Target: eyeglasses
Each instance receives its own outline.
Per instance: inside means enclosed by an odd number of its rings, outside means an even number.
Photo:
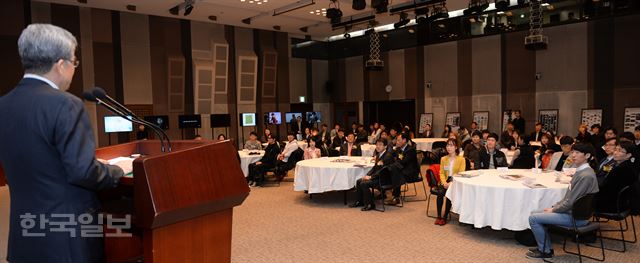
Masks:
[[[75,68],[77,68],[79,66],[80,62],[79,60],[75,59],[73,60],[65,60],[71,63],[74,67]]]

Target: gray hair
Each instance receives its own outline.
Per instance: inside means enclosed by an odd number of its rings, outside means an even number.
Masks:
[[[68,31],[60,27],[49,24],[30,24],[22,32],[18,40],[18,47],[21,60],[25,72],[30,73],[43,74],[49,72],[54,63],[60,59],[71,60],[73,58],[77,44],[76,38]]]

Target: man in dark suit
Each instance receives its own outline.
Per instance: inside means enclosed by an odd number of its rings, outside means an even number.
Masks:
[[[355,137],[353,133],[351,133],[347,135],[347,137],[346,142],[341,145],[340,150],[340,155],[343,156],[361,156],[361,150],[360,146],[355,143]]]
[[[329,132],[327,124],[322,124],[320,134],[319,132],[319,137],[321,141],[324,145],[330,145],[331,143],[330,130]]]
[[[387,149],[385,139],[380,138],[376,141],[376,145],[375,166],[362,178],[357,180],[356,184],[357,196],[357,201],[349,207],[355,207],[364,206],[361,211],[368,211],[376,208],[372,201],[372,194],[370,189],[379,185],[381,179],[383,184],[388,184],[389,176],[388,171],[386,167],[394,162],[393,153]]]
[[[271,135],[268,135],[268,144],[265,150],[263,157],[258,161],[254,163],[249,164],[249,174],[247,178],[249,185],[254,187],[261,186],[264,181],[264,174],[270,169],[275,167],[280,150],[275,138]]]
[[[12,91],[0,98],[0,118],[6,125],[0,132],[0,160],[7,178],[10,192],[9,239],[7,261],[12,262],[101,262],[103,254],[102,237],[88,237],[81,232],[81,226],[103,227],[96,224],[99,202],[95,191],[115,187],[123,173],[131,171],[131,161],[119,165],[125,167],[125,171],[118,167],[101,163],[95,157],[95,143],[89,118],[80,99],[66,92],[72,80],[78,61],[74,55],[77,44],[75,37],[64,29],[49,24],[32,24],[23,30],[18,41],[19,53],[25,73],[24,77]],[[89,219],[89,224],[79,223],[79,218]]]
[[[603,183],[605,178],[616,164],[616,162],[614,159],[614,154],[616,150],[617,142],[617,138],[609,138],[605,143],[601,149],[604,154],[598,158],[598,166],[594,168],[596,168],[596,177],[600,186]]]
[[[393,197],[391,200],[386,201],[386,204],[393,205],[400,203],[400,187],[408,178],[411,179],[419,175],[419,171],[416,148],[408,144],[410,137],[408,133],[400,133],[396,138],[396,151],[395,149],[396,162],[389,168],[392,175],[392,184],[398,186],[394,188],[392,193]]]
[[[514,113],[514,118],[512,121],[515,131],[516,129],[519,133],[520,134],[524,134],[525,130],[525,121],[521,116],[521,112],[520,110],[516,110],[512,113]]]
[[[300,134],[301,134],[301,136],[305,129],[305,125],[302,120],[302,118],[301,116],[297,116],[296,118],[292,120],[291,125],[291,130],[294,135]]]
[[[496,149],[496,143],[498,140],[498,135],[492,132],[487,139],[486,151],[480,152],[480,164],[479,169],[495,169],[499,167],[508,167],[508,163],[505,154],[501,151]]]
[[[538,122],[535,125],[535,131],[531,133],[530,138],[531,141],[537,142],[541,141],[542,135],[544,134],[542,130],[542,123]]]

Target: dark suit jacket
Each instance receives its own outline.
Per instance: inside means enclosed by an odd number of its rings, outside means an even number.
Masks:
[[[520,153],[516,159],[514,159],[511,168],[518,169],[530,169],[534,167],[535,165],[535,155],[534,151],[531,146],[527,145],[521,145],[519,149]]]
[[[356,148],[351,150],[351,156],[361,156],[362,154],[360,146],[357,144],[355,143],[351,146],[353,147],[355,146]],[[346,142],[340,146],[340,155],[342,156],[346,156],[348,153],[348,143]]]
[[[605,156],[605,158],[601,160],[596,168],[596,177],[598,181],[599,186],[602,185],[605,179],[612,169],[616,164],[616,161],[612,159],[608,161]]]
[[[275,166],[277,159],[278,154],[279,156],[280,150],[277,143],[273,143],[275,144],[270,144],[266,147],[264,156],[258,161],[262,162],[264,165],[271,166]]]
[[[300,133],[304,133],[305,128],[305,124],[304,121],[300,122],[299,126],[298,123],[296,119],[293,119],[291,122],[291,129],[292,133],[296,134]]]
[[[386,174],[383,170],[383,168],[387,167],[392,164],[395,160],[394,159],[393,152],[386,150],[384,154],[383,154],[381,158],[379,157],[378,153],[375,153],[375,164],[374,166],[367,174],[373,178],[371,179],[375,179],[385,175]],[[382,162],[382,164],[379,163]]]
[[[628,160],[614,167],[605,178],[602,184],[599,188],[599,192],[595,195],[595,207],[597,212],[616,212],[616,201],[618,192],[624,187],[633,184],[638,179],[632,163]]]
[[[355,142],[358,143],[364,143],[368,142],[368,134],[367,132],[363,130],[364,131],[360,132],[357,134]]]
[[[533,141],[540,141],[542,137],[543,133],[542,131],[541,131],[537,133],[538,135],[537,140],[536,139],[536,133],[535,131],[530,134],[530,137],[531,135],[530,140]]]
[[[396,149],[396,163],[401,173],[405,179],[410,181],[418,177],[419,171],[418,163],[417,158],[417,153],[415,147],[411,146],[412,145],[407,145],[403,151],[400,147]]]
[[[494,162],[494,167],[508,167],[508,163],[505,155],[502,151],[496,150],[494,150],[493,160]],[[488,152],[486,151],[481,151],[480,154],[480,165],[479,169],[489,169],[490,160],[490,156]]]
[[[331,140],[330,131],[326,131],[326,132],[323,137],[323,134],[321,130],[318,135],[323,143],[327,145],[329,145],[331,144]]]
[[[339,136],[335,136],[331,145],[331,148],[334,149],[337,147],[341,147],[343,143],[347,142],[345,137],[340,138]]]
[[[22,235],[21,216],[43,214],[46,219],[53,221],[70,221],[52,217],[52,214],[64,214],[72,216],[77,220],[80,214],[88,214],[93,216],[95,221],[99,204],[95,191],[114,187],[122,175],[122,170],[114,166],[105,165],[95,160],[95,145],[91,125],[81,100],[69,93],[58,90],[37,79],[24,78],[11,92],[0,98],[0,118],[5,125],[0,131],[0,159],[8,181],[11,199],[10,203],[8,255],[8,262],[97,262],[101,260],[103,244],[101,238],[80,238],[80,226],[69,227],[76,230],[77,237],[73,237],[67,232],[49,232],[56,226],[45,223],[44,229],[40,229],[40,217],[35,218],[36,225],[29,233],[44,233],[45,237],[26,237]]]

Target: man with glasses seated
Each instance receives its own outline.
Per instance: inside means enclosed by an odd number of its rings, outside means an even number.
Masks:
[[[357,207],[364,206],[361,211],[368,211],[376,208],[372,201],[372,194],[370,189],[379,185],[381,180],[390,180],[388,170],[384,168],[386,167],[394,162],[393,153],[387,148],[385,139],[380,138],[376,141],[375,166],[362,178],[357,180],[356,185],[357,195],[357,201],[349,207]],[[383,184],[388,184],[388,182],[383,182]]]
[[[594,152],[593,146],[589,143],[577,143],[572,146],[571,158],[574,164],[578,167],[570,182],[570,185],[564,198],[550,208],[545,208],[542,212],[533,214],[529,216],[529,223],[537,244],[537,248],[531,248],[526,254],[526,258],[552,258],[554,254],[551,244],[550,235],[548,232],[547,225],[572,226],[572,218],[571,211],[575,202],[587,194],[597,193],[599,189],[596,177],[594,171],[589,165],[589,160],[593,158]],[[589,220],[576,220],[576,226],[580,227],[587,224]]]
[[[598,164],[597,169],[596,176],[598,180],[599,185],[603,184],[604,179],[611,170],[616,163],[614,159],[614,154],[616,149],[617,143],[617,137],[607,139],[607,140],[603,146],[603,150],[606,155],[601,158]]]
[[[498,167],[508,167],[508,163],[505,155],[501,150],[496,149],[496,145],[498,140],[498,135],[494,133],[490,133],[487,138],[486,151],[480,151],[480,162],[479,169],[495,169]]]
[[[596,212],[610,213],[621,212],[616,210],[616,202],[618,194],[622,188],[632,185],[638,178],[637,174],[634,169],[634,161],[632,161],[632,153],[637,150],[633,143],[625,141],[614,147],[613,160],[613,164],[611,170],[604,177],[600,186],[600,190],[594,199]]]

